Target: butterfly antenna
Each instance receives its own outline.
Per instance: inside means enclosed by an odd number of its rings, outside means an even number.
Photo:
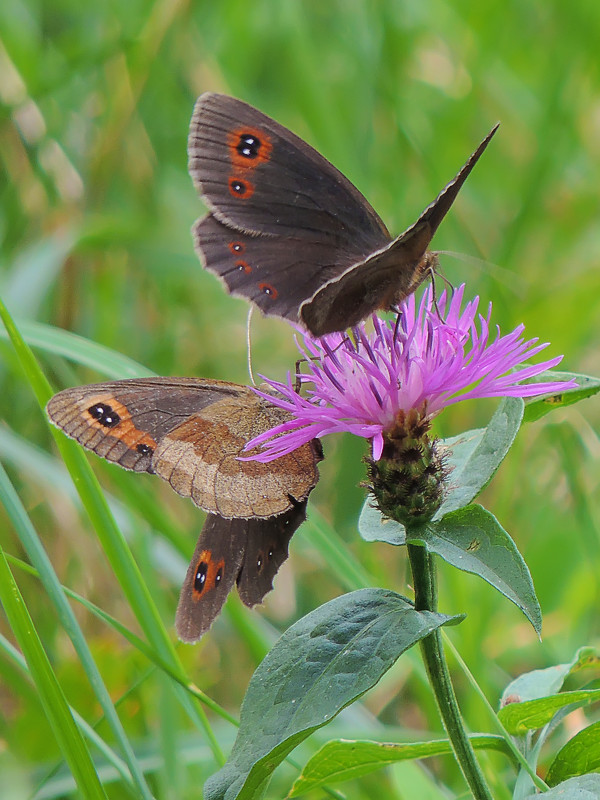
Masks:
[[[402,311],[396,310],[397,315],[394,328],[393,342],[394,341],[396,341],[402,315]]]
[[[300,368],[302,363],[306,363],[316,361],[320,358],[317,356],[312,356],[308,358],[304,357],[299,358],[295,363],[295,371],[296,379],[294,387],[295,392],[299,394],[301,389],[302,381],[302,374]],[[349,336],[346,334],[342,340],[333,348],[332,352],[335,353],[345,342],[349,340]]]
[[[253,386],[257,386],[254,376],[252,365],[252,353],[251,330],[251,322],[253,310],[251,305],[248,311],[247,322],[246,340],[247,338],[247,360],[249,377],[251,382]]]
[[[301,382],[301,374],[300,367],[302,363],[306,361],[306,358],[301,358],[296,361],[295,366],[295,374],[296,378],[294,388],[295,394],[300,394],[302,380]]]
[[[444,282],[450,291],[450,293],[454,293],[455,288],[448,278],[443,273],[441,269],[435,268],[440,266],[436,258],[436,263],[429,265],[428,270],[431,281],[432,291],[432,302],[439,320],[443,321],[437,302],[437,290],[435,281],[436,277],[440,277]]]

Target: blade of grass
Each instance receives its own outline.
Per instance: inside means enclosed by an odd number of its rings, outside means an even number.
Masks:
[[[0,597],[13,632],[24,654],[46,715],[71,771],[83,796],[92,800],[106,800],[106,795],[97,775],[85,741],[71,714],[67,701],[53,671],[4,555],[4,551],[0,547]]]
[[[80,447],[52,428],[55,440],[112,568],[144,633],[159,656],[176,670],[182,671],[182,667],[147,586],[125,540],[116,524],[96,478]],[[40,406],[44,408],[52,393],[51,387],[27,344],[23,340],[4,304],[0,302],[0,316],[6,328],[14,348]],[[224,757],[203,709],[191,703],[189,696],[181,689],[177,690],[179,698],[194,721],[203,729],[218,765],[224,764]]]
[[[70,638],[114,736],[122,748],[132,779],[136,786],[141,797],[151,800],[152,796],[117,714],[81,629],[67,600],[61,585],[37,534],[17,494],[0,461],[0,499],[25,550],[34,565],[48,595],[57,612],[62,625]]]
[[[126,762],[117,755],[76,710],[69,706],[72,715],[75,721],[83,733],[105,758],[107,762],[113,766],[126,783],[133,787],[132,779]],[[0,649],[8,659],[22,671],[27,678],[31,681],[31,673],[24,657],[4,636],[0,635]],[[12,561],[7,555],[7,561]],[[133,793],[136,797],[140,795]]]
[[[137,362],[107,347],[103,346],[71,332],[46,324],[29,320],[19,321],[19,329],[24,341],[32,347],[63,357],[90,368],[113,379],[152,376],[153,372]],[[0,338],[9,339],[8,331],[0,329]]]

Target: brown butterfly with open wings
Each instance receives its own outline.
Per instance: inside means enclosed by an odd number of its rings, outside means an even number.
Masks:
[[[176,630],[182,641],[195,642],[207,631],[221,609],[235,582],[242,601],[250,607],[260,602],[272,587],[272,580],[288,554],[289,541],[306,516],[306,499],[318,480],[317,462],[323,457],[318,439],[273,462],[238,461],[248,440],[292,417],[289,413],[274,406],[247,387],[219,380],[157,377],[100,383],[66,389],[53,396],[46,407],[50,420],[72,438],[105,459],[132,471],[155,473],[168,482],[178,494],[191,498],[194,503],[209,513],[201,533],[182,588],[176,616]]]

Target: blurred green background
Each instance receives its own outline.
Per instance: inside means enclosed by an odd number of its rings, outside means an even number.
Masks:
[[[494,305],[493,320],[505,332],[523,321],[527,335],[551,342],[548,355],[565,354],[564,369],[600,375],[597,335],[600,323],[600,59],[600,6],[590,0],[479,3],[474,0],[188,2],[173,0],[128,3],[15,0],[0,5],[0,268],[0,294],[29,337],[37,331],[36,353],[55,388],[111,377],[57,354],[46,328],[33,328],[32,320],[80,334],[165,375],[193,375],[247,382],[245,332],[247,305],[226,295],[217,279],[202,271],[192,248],[190,225],[204,211],[187,174],[186,137],[194,99],[206,90],[229,92],[259,107],[317,147],[360,188],[395,234],[407,227],[453,175],[496,120],[502,126],[434,240],[435,248],[460,254],[442,257],[445,276]],[[442,566],[440,609],[448,613],[468,612],[468,619],[450,635],[493,704],[507,681],[522,671],[568,660],[577,646],[599,642],[598,403],[594,399],[547,417],[524,430],[483,500],[515,539],[530,567],[546,621],[541,644],[518,610],[480,581]],[[355,526],[363,498],[365,442],[342,437],[326,440],[321,482],[313,494],[311,520],[293,539],[291,556],[263,610],[245,614],[235,599],[200,646],[179,648],[192,680],[235,714],[259,657],[277,630],[348,588],[320,546],[316,528],[334,527],[343,549],[381,585],[409,594],[404,552],[360,542]],[[0,460],[5,464],[63,582],[135,628],[129,609],[71,492],[45,423],[8,342],[0,338]],[[145,659],[113,631],[77,606],[76,610],[114,700],[126,694],[120,713],[137,751],[156,757],[153,786],[158,797],[199,797],[199,783],[216,768],[200,736],[176,710],[168,720]],[[203,519],[200,512],[153,477],[131,475],[93,459],[103,486],[123,511],[133,549],[168,626],[172,623],[180,580]],[[14,797],[25,797],[61,759],[36,700],[14,668],[0,659],[0,764],[14,779]],[[385,735],[428,736],[441,728],[415,656],[404,658],[358,709],[337,722],[337,733]],[[99,713],[73,653],[36,580],[16,571],[20,586],[69,700],[92,721]],[[253,318],[255,371],[281,379],[297,357],[290,330],[283,322]],[[466,403],[443,413],[436,426],[446,436],[486,423],[495,403]],[[353,798],[384,790],[389,797],[408,798],[406,780],[392,771],[352,786]],[[486,712],[457,672],[461,703],[472,730],[490,729]],[[173,788],[161,760],[166,725],[181,746],[177,784]],[[17,537],[0,509],[0,543],[11,554],[22,555]],[[462,785],[449,759],[434,764],[434,773],[457,792]],[[292,773],[284,771],[271,796],[282,796]],[[226,748],[234,729],[216,720]],[[62,796],[63,786],[52,784],[44,796]],[[109,796],[126,796],[117,784]]]

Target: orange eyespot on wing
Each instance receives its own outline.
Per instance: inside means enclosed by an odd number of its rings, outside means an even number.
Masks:
[[[251,126],[245,126],[227,133],[227,143],[231,160],[235,168],[244,170],[253,169],[262,163],[267,163],[271,158],[272,145],[270,137],[263,131]]]
[[[234,175],[230,177],[228,185],[230,193],[234,198],[247,200],[251,198],[254,192],[254,188],[253,184],[245,179],[239,178]]]
[[[88,419],[88,424],[92,427],[109,432],[111,436],[117,439],[131,449],[135,449],[141,454],[146,455],[152,453],[158,443],[144,431],[137,428],[132,419],[127,407],[114,398],[101,394],[97,399],[93,397],[86,411]]]
[[[211,550],[203,550],[199,555],[195,568],[195,573],[193,579],[193,590],[192,595],[194,602],[198,602],[202,597],[212,590],[218,588],[224,578],[226,565],[223,557],[216,560]]]
[[[263,282],[259,284],[259,288],[263,294],[275,300],[279,294],[273,285],[268,283]]]

